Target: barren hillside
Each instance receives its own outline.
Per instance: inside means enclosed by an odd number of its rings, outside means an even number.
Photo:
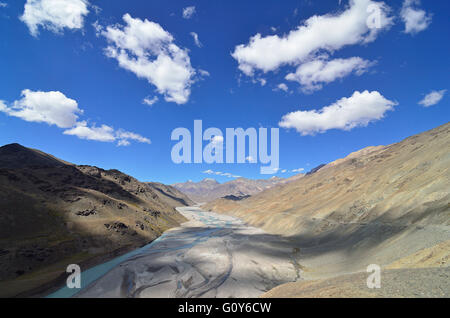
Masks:
[[[73,263],[80,264],[83,270],[90,266],[146,244],[158,237],[167,229],[176,226],[185,219],[175,209],[175,207],[189,205],[193,202],[174,188],[156,183],[143,183],[117,170],[105,170],[91,166],[78,166],[65,162],[45,153],[16,144],[12,144],[0,148],[0,296],[12,296],[24,293],[29,294],[53,285],[65,270],[67,265]]]
[[[252,225],[261,227],[269,232],[289,236],[296,246],[296,256],[303,272],[302,277],[308,279],[328,277],[365,270],[368,265],[374,263],[386,267],[392,264],[393,268],[448,267],[449,252],[448,247],[442,253],[442,243],[450,239],[450,122],[439,127],[388,146],[369,147],[329,164],[317,171],[291,183],[268,190],[241,201],[220,199],[205,205],[207,209],[241,217]]]

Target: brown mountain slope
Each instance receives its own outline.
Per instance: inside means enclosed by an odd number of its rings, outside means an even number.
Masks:
[[[295,253],[303,270],[303,278],[320,278],[365,270],[366,266],[373,263],[385,266],[397,260],[406,258],[422,250],[438,248],[438,244],[450,239],[450,122],[444,125],[389,146],[369,147],[327,165],[316,172],[291,183],[268,190],[241,201],[217,200],[206,205],[207,209],[235,215],[270,232],[289,236],[301,252]],[[445,256],[439,266],[448,266]],[[414,267],[422,266],[418,257]]]
[[[159,236],[167,229],[177,225],[185,219],[176,211],[175,207],[193,204],[188,198],[173,188],[155,183],[143,183],[117,170],[105,170],[90,166],[78,166],[70,164],[39,151],[12,144],[0,148],[0,296],[12,296],[34,289],[59,277],[69,263],[79,263],[83,269],[98,262],[147,244]]]

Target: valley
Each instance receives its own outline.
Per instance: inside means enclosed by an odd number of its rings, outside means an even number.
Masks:
[[[295,253],[289,241],[279,236],[269,234],[259,229],[246,225],[239,219],[232,217],[203,211],[197,207],[178,208],[179,212],[189,220],[180,227],[168,231],[153,243],[131,254],[125,258],[121,258],[112,265],[94,267],[81,275],[90,279],[80,291],[64,288],[53,294],[49,297],[165,297],[190,298],[204,297],[237,298],[256,297],[282,283],[295,281],[298,277],[299,270],[295,262]]]
[[[241,178],[221,184],[212,179],[169,186],[155,182],[141,182],[119,171],[69,163],[42,152],[15,144],[0,147],[0,297],[44,296],[55,297],[290,297],[449,297],[450,219],[450,123],[441,126],[391,145],[368,147],[306,173],[283,179],[252,180]],[[68,264],[80,264],[82,271],[82,290],[63,288]],[[380,265],[383,289],[370,289],[366,287],[367,267],[372,264]]]

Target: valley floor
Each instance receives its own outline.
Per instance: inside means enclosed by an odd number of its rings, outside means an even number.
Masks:
[[[57,297],[73,296],[78,297],[256,297],[278,285],[298,279],[300,271],[294,259],[295,251],[289,241],[279,236],[268,234],[262,230],[245,225],[242,221],[234,217],[207,212],[195,207],[177,208],[190,221],[175,229],[170,230],[149,246],[137,251],[112,267],[99,266],[89,270],[88,277],[91,283],[74,295],[72,291],[65,288],[50,296]],[[88,276],[82,273],[82,280]]]
[[[345,238],[345,247],[342,240],[335,239],[325,244],[307,247],[304,239],[269,234],[261,229],[247,225],[240,219],[232,216],[204,211],[197,207],[177,208],[189,221],[167,232],[151,244],[82,273],[82,291],[62,288],[50,297],[206,297],[237,298],[260,297],[450,297],[450,270],[448,263],[450,241],[446,239],[449,232],[447,226],[408,230],[363,253],[359,247],[367,248],[365,241],[380,234],[370,226],[364,225],[363,235],[354,241]],[[382,264],[381,289],[369,289],[366,284],[369,274],[364,269],[371,263]],[[431,234],[442,242],[423,249]],[[410,251],[411,246],[402,241],[415,242],[414,252]],[[383,227],[381,232],[385,233],[387,229]]]

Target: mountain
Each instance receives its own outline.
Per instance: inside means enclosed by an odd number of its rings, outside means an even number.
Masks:
[[[340,276],[349,273],[364,272],[369,264],[378,264],[387,270],[397,270],[399,277],[411,277],[410,268],[448,268],[450,256],[450,141],[450,122],[432,130],[407,138],[401,142],[386,146],[369,147],[328,164],[298,180],[272,188],[242,200],[232,200],[218,199],[208,204],[203,208],[240,217],[251,225],[261,227],[270,233],[288,236],[296,247],[293,254],[302,272],[301,276],[309,282],[301,281],[285,287],[281,286],[268,296],[300,295],[307,290],[310,296],[320,296],[325,289],[323,279]],[[337,286],[333,292],[338,294],[341,290]],[[358,286],[365,282],[353,281]]]
[[[185,183],[181,183],[173,184],[172,186],[188,196],[193,200],[199,203],[202,203],[229,196],[238,198],[253,195],[277,185],[287,183],[293,180],[303,177],[303,173],[287,179],[277,177],[273,177],[269,179],[265,179],[253,180],[244,178],[240,178],[221,184],[214,179],[208,178],[196,183],[196,182],[189,181]]]
[[[106,170],[92,166],[71,164],[40,151],[24,147],[17,143],[0,147],[0,286],[0,296],[27,295],[40,292],[60,282],[68,264],[77,263],[84,269],[149,243],[162,234],[165,230],[178,225],[186,219],[176,211],[175,207],[194,204],[191,200],[174,188],[158,183],[143,183],[117,170]]]

